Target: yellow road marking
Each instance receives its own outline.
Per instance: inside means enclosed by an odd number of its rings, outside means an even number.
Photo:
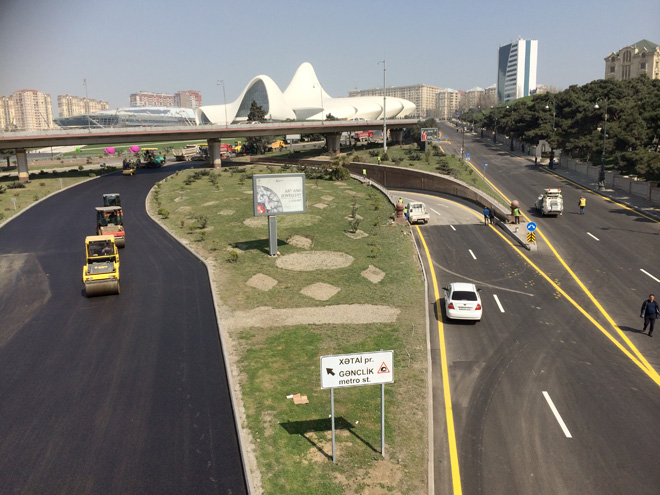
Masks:
[[[647,368],[654,381],[660,385],[660,376],[647,360],[608,314],[600,304],[558,253],[552,244],[539,228],[538,232],[559,261],[578,284],[583,291],[600,311],[620,337],[629,347],[637,357]],[[478,174],[496,191],[507,201],[511,201],[479,171],[474,165],[470,164],[473,169]],[[521,211],[522,216],[529,222],[529,218],[525,213]],[[608,331],[604,332],[611,338],[612,338]],[[582,311],[582,308],[578,308]]]
[[[453,492],[454,495],[461,495],[462,491],[459,466],[451,397],[444,331],[442,320],[442,313],[440,305],[440,296],[435,271],[429,250],[424,237],[421,232],[418,225],[416,228],[425,251],[431,274],[434,293],[438,325],[438,331],[440,350],[445,412],[446,418],[451,468]]]

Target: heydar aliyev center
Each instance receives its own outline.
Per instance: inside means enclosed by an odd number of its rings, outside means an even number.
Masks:
[[[383,97],[373,96],[333,98],[324,91],[311,64],[304,62],[297,70],[286,90],[283,93],[269,76],[261,75],[254,77],[245,88],[237,100],[225,105],[208,105],[198,107],[195,112],[197,125],[212,124],[228,124],[246,122],[253,100],[264,109],[267,116],[273,121],[282,121],[289,119],[300,121],[305,120],[324,120],[328,113],[339,119],[356,119],[375,120],[383,118],[383,107],[385,102],[386,119],[403,118],[414,113],[416,106],[411,102],[402,98],[386,97],[384,102]]]

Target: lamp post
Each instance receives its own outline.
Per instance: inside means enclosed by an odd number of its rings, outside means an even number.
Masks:
[[[317,81],[317,83],[312,84],[315,89],[318,82],[318,86],[320,91],[321,111],[321,122],[323,126],[325,117],[323,114],[324,113],[323,98],[323,94],[322,87],[319,81]]]
[[[513,127],[515,123],[514,118],[514,109],[512,105],[511,107],[507,104],[507,109],[511,108],[511,122],[512,126],[511,126],[510,147],[510,151],[513,151],[514,147],[514,134]]]
[[[605,152],[606,136],[607,110],[608,99],[604,97],[605,105],[604,112],[603,135],[603,146],[602,150],[600,170],[599,175],[598,190],[602,192],[605,188],[605,169],[604,167],[606,150]],[[594,108],[599,109],[598,101],[602,100],[598,98]]]
[[[387,135],[386,112],[386,59],[382,60],[384,61],[378,62],[379,64],[382,62],[383,66],[383,153],[385,154],[387,151]]]
[[[462,137],[461,156],[461,161],[463,161],[464,152],[465,134],[465,126],[463,123],[462,128]]]
[[[549,166],[550,169],[554,169],[554,142],[555,124],[556,110],[555,101],[553,100],[551,102],[552,104],[553,114],[552,137],[552,141],[550,144],[551,148],[551,152],[550,154],[551,156]],[[548,104],[546,104],[545,109],[548,110],[550,108]]]
[[[216,85],[220,85],[221,83],[223,90],[223,94],[224,106],[225,116],[226,128],[228,128],[228,121],[226,104],[226,100],[225,87],[224,80],[219,80]]]
[[[90,131],[90,125],[89,108],[89,104],[87,87],[86,78],[85,78],[83,82],[83,84],[85,87],[85,108],[87,117],[88,127],[88,131]]]

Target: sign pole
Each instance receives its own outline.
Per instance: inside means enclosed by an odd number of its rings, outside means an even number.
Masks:
[[[384,458],[385,456],[385,402],[384,382],[381,386],[381,453]]]
[[[331,416],[332,438],[332,460],[334,464],[336,462],[335,451],[335,425],[334,402],[334,388],[331,388]]]
[[[269,215],[268,218],[269,243],[269,252],[270,256],[277,256],[277,216],[273,215]]]

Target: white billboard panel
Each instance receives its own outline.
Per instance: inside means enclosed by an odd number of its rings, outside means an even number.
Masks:
[[[393,383],[393,350],[388,351],[370,352],[340,355],[321,356],[321,389],[335,388],[388,383]]]
[[[305,178],[305,174],[270,174],[266,175],[254,175],[252,179],[253,181],[253,207],[255,216],[265,216],[285,214],[302,213],[306,213]]]

